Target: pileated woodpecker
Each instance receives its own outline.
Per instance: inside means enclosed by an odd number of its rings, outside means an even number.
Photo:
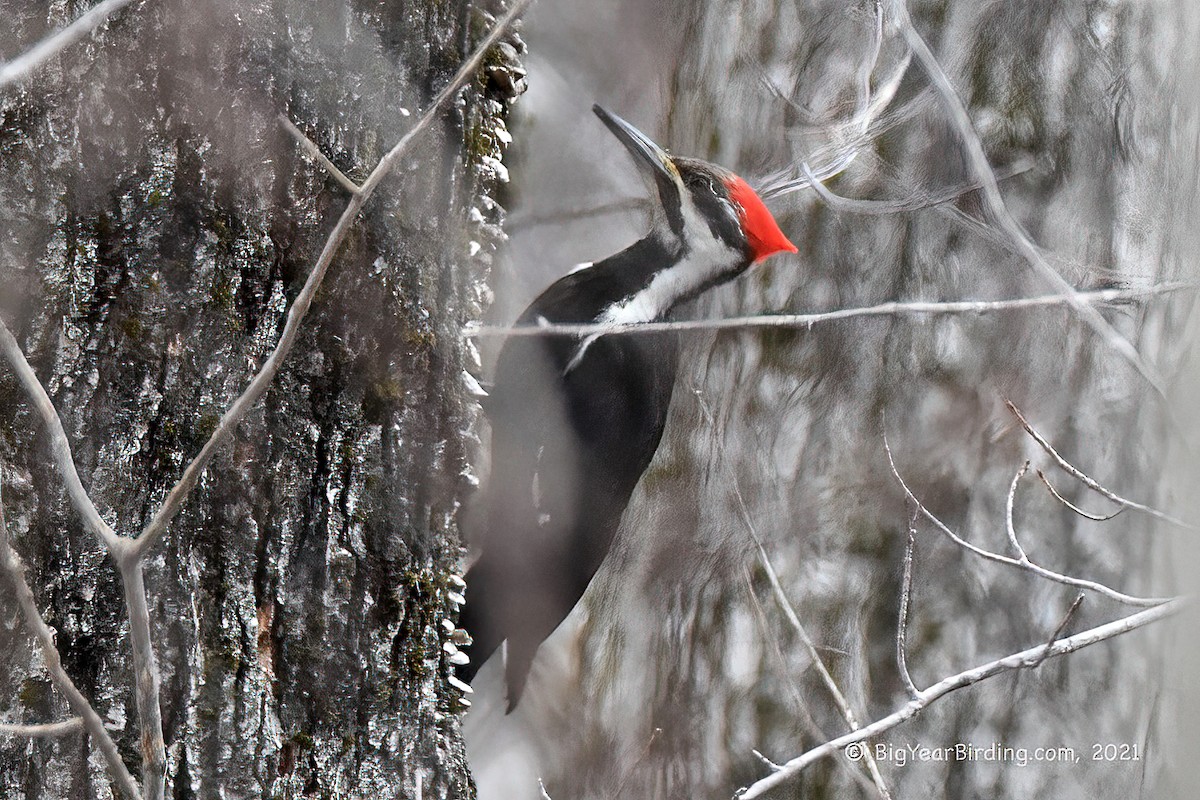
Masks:
[[[487,410],[492,423],[492,472],[487,491],[487,532],[481,556],[466,574],[467,600],[459,624],[473,637],[471,663],[459,671],[467,682],[505,639],[508,712],[518,705],[536,650],[577,603],[606,556],[630,496],[660,443],[675,380],[679,344],[673,334],[575,335],[549,334],[535,337],[510,337],[501,349]],[[797,252],[756,193],[743,179],[721,167],[696,159],[671,156],[633,126],[598,106],[592,108],[652,180],[659,200],[650,234],[622,252],[561,277],[534,300],[517,321],[521,326],[554,323],[633,323],[665,320],[676,306],[740,275],[754,263],[780,251]]]

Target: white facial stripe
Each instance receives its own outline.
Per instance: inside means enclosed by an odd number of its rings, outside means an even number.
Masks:
[[[637,293],[607,307],[594,321],[603,324],[634,324],[660,320],[680,298],[685,297],[719,276],[736,268],[743,258],[743,254],[731,248],[714,235],[710,227],[692,201],[689,192],[683,190],[681,211],[684,221],[684,238],[692,247],[679,262],[654,276],[649,284]],[[578,365],[589,347],[601,334],[593,334],[584,338],[562,374],[568,373]]]
[[[597,321],[621,324],[648,322],[661,318],[677,301],[722,274],[735,268],[743,257],[714,235],[709,225],[691,200],[690,193],[685,191],[683,195],[682,212],[684,223],[684,240],[690,243],[691,248],[680,262],[654,276],[650,283],[638,293],[609,307],[599,316]]]

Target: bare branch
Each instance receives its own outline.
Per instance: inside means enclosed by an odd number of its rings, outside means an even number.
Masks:
[[[18,57],[0,66],[0,90],[23,80],[47,61],[68,47],[85,38],[107,21],[113,14],[131,4],[134,0],[105,0],[81,15],[64,28],[48,37]]]
[[[24,573],[24,566],[15,550],[11,547],[2,498],[0,496],[0,569],[14,591],[17,603],[28,627],[40,645],[46,667],[54,684],[64,696],[73,712],[81,718],[82,724],[104,759],[111,777],[128,800],[142,800],[139,788],[123,762],[99,715],[74,684],[62,666],[61,657],[55,643],[54,633],[46,623],[37,607],[36,601]],[[0,469],[0,488],[4,478]]]
[[[120,566],[130,618],[135,681],[143,750],[143,786],[148,800],[156,800],[164,795],[165,751],[159,702],[159,679],[151,642],[148,609],[140,562],[130,540],[119,537],[104,521],[81,483],[61,420],[47,394],[8,328],[0,320],[0,349],[16,373],[30,400],[50,434],[55,463],[65,482],[70,499],[87,526]]]
[[[309,139],[286,115],[281,113],[278,118],[285,128],[297,141],[305,152],[320,165],[344,188],[353,195],[357,195],[361,191],[360,187],[327,158],[316,143]]]
[[[476,72],[488,50],[502,37],[530,4],[532,0],[517,0],[509,11],[499,20],[451,80],[432,101],[413,128],[384,156],[349,202],[327,239],[320,255],[304,286],[289,310],[283,332],[276,347],[245,391],[232,403],[199,453],[185,469],[183,475],[137,539],[135,549],[139,557],[157,543],[219,448],[232,437],[237,427],[269,387],[296,340],[301,325],[333,259],[364,205],[382,181],[396,165],[414,140],[425,131]]]
[[[1025,557],[1013,558],[998,554],[972,544],[959,536],[921,503],[899,474],[885,433],[884,444],[892,474],[896,478],[909,500],[915,504],[919,512],[957,545],[986,560],[1022,569],[1049,581],[1092,591],[1124,604],[1135,607],[1151,607],[1170,602],[1171,598],[1143,598],[1126,594],[1094,581],[1072,577],[1043,568]]]
[[[1119,505],[1143,512],[1163,521],[1184,529],[1195,531],[1197,527],[1147,505],[1127,499],[1106,488],[1062,457],[1050,443],[1039,433],[1035,430],[1015,404],[1006,399],[1005,404],[1032,438],[1058,465],[1062,469],[1083,483],[1090,489]]]
[[[1069,302],[1060,294],[992,301],[904,302],[889,302],[873,306],[814,313],[746,316],[718,319],[629,324],[621,325],[592,323],[584,324],[555,324],[512,326],[467,326],[461,335],[468,338],[491,336],[534,336],[567,335],[576,336],[642,334],[669,332],[748,329],[809,328],[815,325],[855,318],[976,314],[1065,306]],[[1113,289],[1079,292],[1076,296],[1086,303],[1105,304],[1136,301],[1143,298],[1164,296],[1182,292],[1195,292],[1199,287],[1191,283],[1171,282],[1141,288]]]
[[[71,448],[60,418],[43,386],[26,359],[15,338],[1,319],[0,321],[0,350],[16,374],[34,409],[40,417],[50,436],[52,454],[56,465],[64,480],[71,503],[82,518],[86,527],[107,551],[116,556],[124,552],[126,540],[121,539],[102,517],[82,484],[73,459]]]
[[[1049,265],[1039,250],[1009,210],[999,188],[997,179],[963,101],[926,42],[914,26],[908,12],[906,0],[893,0],[895,19],[913,54],[922,65],[934,86],[941,96],[961,139],[968,161],[981,184],[981,194],[985,209],[996,224],[1012,241],[1020,254],[1043,280],[1061,294],[1082,321],[1090,327],[1111,347],[1131,364],[1162,398],[1166,396],[1165,382],[1159,373],[1145,361],[1133,345],[1111,326],[1097,310],[1084,300],[1064,278]]]
[[[907,541],[904,559],[904,569],[901,590],[896,639],[896,652],[898,669],[910,698],[914,699],[919,696],[919,692],[910,674],[907,662],[907,627],[910,609],[916,541],[915,535],[916,512],[910,520],[907,535]]]
[[[13,736],[31,738],[55,738],[69,735],[83,730],[84,722],[79,716],[62,722],[23,725],[19,724],[0,723],[0,734],[5,734]]]
[[[142,788],[147,800],[162,800],[165,789],[166,757],[160,704],[160,678],[153,647],[142,561],[137,558],[125,558],[120,565],[126,605],[129,615],[132,660],[142,757]]]
[[[1096,515],[1085,511],[1072,503],[1060,494],[1056,488],[1052,485],[1042,470],[1038,469],[1036,473],[1043,484],[1054,498],[1060,503],[1079,516],[1092,521],[1102,522],[1111,520],[1128,509],[1128,506],[1122,506],[1112,513],[1107,515]]]
[[[757,749],[752,749],[752,754],[762,762],[766,767],[772,771],[777,771],[783,768],[771,760]]]
[[[1048,648],[1044,643],[946,678],[926,689],[899,710],[864,727],[814,748],[782,765],[780,770],[758,781],[737,795],[738,800],[753,800],[797,777],[802,771],[815,762],[830,756],[852,744],[874,738],[904,723],[938,700],[955,691],[981,682],[997,675],[1038,666],[1046,659],[1067,655],[1100,642],[1107,641],[1175,614],[1184,608],[1185,599],[1173,600],[1058,641]]]

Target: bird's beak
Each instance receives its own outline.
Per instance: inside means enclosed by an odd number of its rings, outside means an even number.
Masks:
[[[628,122],[598,105],[593,105],[593,111],[625,146],[631,152],[639,166],[648,167],[652,172],[660,174],[665,178],[672,180],[679,174],[668,153]]]
[[[679,173],[669,154],[631,124],[598,105],[593,105],[593,111],[621,142],[632,155],[640,168],[647,170],[653,179],[665,207],[679,207],[680,180]]]

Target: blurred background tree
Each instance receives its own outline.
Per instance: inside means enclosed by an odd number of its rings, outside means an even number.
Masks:
[[[495,667],[481,673],[466,731],[482,799],[536,796],[538,777],[554,799],[726,797],[767,772],[754,749],[779,762],[848,729],[794,631],[775,606],[749,528],[761,539],[790,599],[861,721],[888,714],[908,699],[894,661],[901,563],[911,511],[889,470],[881,438],[886,427],[901,473],[932,511],[977,544],[1005,551],[1004,503],[1014,473],[1025,459],[1049,463],[1002,404],[1008,397],[1073,461],[1125,496],[1176,509],[1185,501],[1163,477],[1173,448],[1183,437],[1152,388],[1070,311],[1059,308],[972,316],[854,320],[794,330],[691,333],[665,441],[626,519],[619,547],[570,623],[543,648],[521,707],[503,718]],[[846,125],[894,74],[904,78],[831,190],[845,197],[905,201],[976,182],[944,103],[907,52],[887,3],[616,0],[541,4],[528,19],[530,92],[519,110],[513,175],[510,261],[494,274],[494,320],[505,324],[544,286],[578,262],[602,258],[641,236],[643,189],[617,144],[587,111],[597,101],[629,119],[674,152],[721,162],[762,185],[807,161],[815,170],[855,132]],[[999,2],[913,2],[911,15],[965,102],[1011,210],[1062,277],[1079,289],[1149,285],[1191,276],[1197,130],[1193,97],[1196,14],[1186,3]],[[1161,726],[1175,724],[1162,690],[1163,633],[1143,632],[961,693],[883,738],[892,745],[1074,747],[1083,763],[881,763],[882,776],[895,797],[1082,798],[1168,797],[1175,790]],[[898,300],[999,299],[1043,294],[1049,288],[986,222],[978,192],[922,210],[855,214],[805,188],[771,202],[801,254],[771,261],[687,311],[697,317],[831,310]],[[1076,592],[972,557],[920,522],[909,664],[919,685],[1047,640]],[[1073,515],[1031,477],[1016,496],[1016,523],[1037,561],[1138,594],[1165,595],[1180,590],[1170,528],[1130,513],[1102,525]],[[1105,317],[1180,393],[1190,297],[1104,309]],[[784,797],[880,796],[861,766],[834,759],[815,766]],[[1092,743],[1136,743],[1146,756],[1138,762],[1092,763]],[[1122,614],[1113,602],[1090,596],[1070,625],[1076,631]],[[1116,510],[1052,473],[1067,498],[1101,514]]]

